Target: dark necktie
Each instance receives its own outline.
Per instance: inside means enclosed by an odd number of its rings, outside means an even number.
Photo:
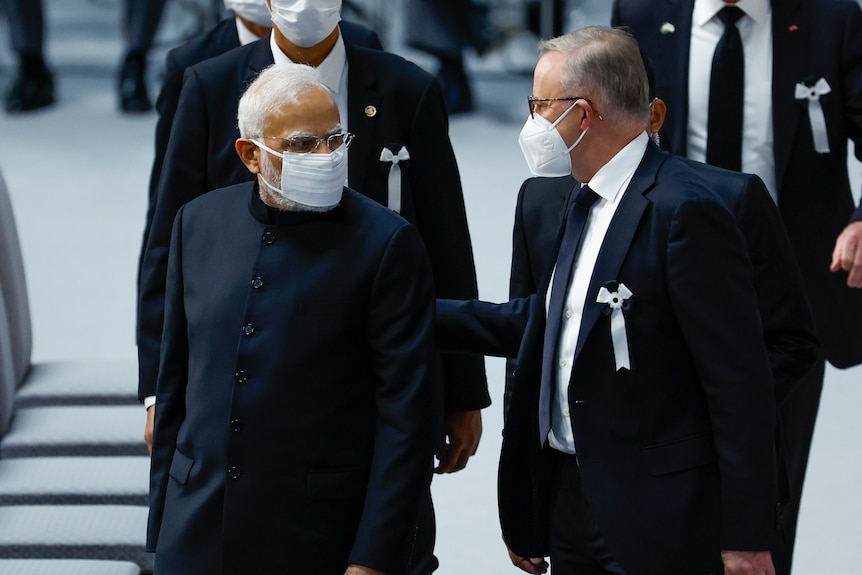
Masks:
[[[742,41],[736,23],[745,13],[737,6],[726,6],[719,11],[718,16],[725,25],[725,30],[716,47],[712,63],[708,112],[706,163],[739,172],[742,166],[743,96],[744,92],[744,57]]]
[[[550,410],[556,366],[555,362],[564,304],[567,298],[569,284],[577,254],[582,241],[583,231],[588,220],[591,207],[600,197],[586,185],[583,185],[569,208],[557,258],[547,315],[543,352],[539,406],[540,441],[544,441],[550,428]]]

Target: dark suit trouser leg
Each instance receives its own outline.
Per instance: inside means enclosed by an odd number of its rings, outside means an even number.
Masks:
[[[554,472],[552,483],[550,546],[551,571],[553,575],[626,575],[621,567],[617,564],[596,525],[581,489],[581,481],[576,457],[560,454],[559,469]]]
[[[805,475],[823,384],[825,361],[821,358],[812,371],[799,385],[778,410],[778,415],[783,430],[789,485],[789,500],[783,510],[783,529],[785,536],[783,542],[779,541],[773,555],[773,560],[776,570],[776,575],[790,575],[800,501],[802,494]]]
[[[0,0],[8,19],[8,27],[10,32],[12,49],[18,53],[41,54],[43,50],[44,38],[44,20],[41,0]]]
[[[162,15],[166,0],[124,0],[123,24],[128,52],[141,54],[145,54],[149,51],[158,28]]]
[[[436,521],[430,487],[421,505],[419,519],[409,565],[408,575],[428,575],[434,572],[439,564],[433,553],[435,544],[436,532]]]

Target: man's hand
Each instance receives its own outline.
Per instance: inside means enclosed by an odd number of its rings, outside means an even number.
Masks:
[[[366,567],[352,564],[348,566],[348,567],[344,575],[386,575],[382,572]]]
[[[849,224],[838,237],[833,251],[830,271],[835,272],[842,269],[848,272],[847,286],[857,288],[862,288],[862,221],[857,221]]]
[[[546,573],[548,569],[548,563],[542,558],[530,558],[530,559],[521,557],[512,552],[507,545],[507,551],[512,562],[515,566],[524,571],[536,575],[540,575]]]
[[[476,453],[482,433],[482,426],[481,411],[476,410],[446,414],[444,421],[444,431],[436,450],[436,456],[439,461],[438,465],[433,471],[438,474],[456,472],[465,468],[470,457]]]
[[[775,572],[771,557],[771,553],[767,551],[721,551],[721,555],[724,566],[724,575],[775,575]]]
[[[154,428],[155,408],[155,404],[146,409],[146,420],[144,436],[150,456],[152,455],[153,436]]]

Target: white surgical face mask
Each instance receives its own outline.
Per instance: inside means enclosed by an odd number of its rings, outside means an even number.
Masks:
[[[570,153],[580,142],[589,129],[584,130],[574,143],[568,148],[556,127],[570,112],[578,102],[574,102],[553,124],[538,113],[528,118],[519,136],[519,142],[522,152],[530,170],[536,177],[557,177],[570,175],[572,170]]]
[[[315,208],[327,208],[334,207],[340,202],[347,177],[347,146],[343,146],[329,153],[311,153],[301,154],[293,152],[280,153],[255,140],[250,140],[260,148],[274,155],[282,158],[281,187],[274,187],[265,177],[261,178],[265,185],[272,191],[297,204]]]
[[[224,0],[225,7],[238,15],[255,24],[267,27],[272,27],[272,21],[270,12],[265,0]]]
[[[316,45],[325,39],[335,28],[340,20],[341,0],[271,0],[271,10],[273,23],[284,36],[295,45],[301,47],[308,47]]]

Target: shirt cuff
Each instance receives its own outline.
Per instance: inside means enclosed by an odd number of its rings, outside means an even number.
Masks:
[[[148,409],[156,404],[156,396],[152,395],[154,396],[148,396],[144,398],[144,402],[143,402],[145,409]]]

